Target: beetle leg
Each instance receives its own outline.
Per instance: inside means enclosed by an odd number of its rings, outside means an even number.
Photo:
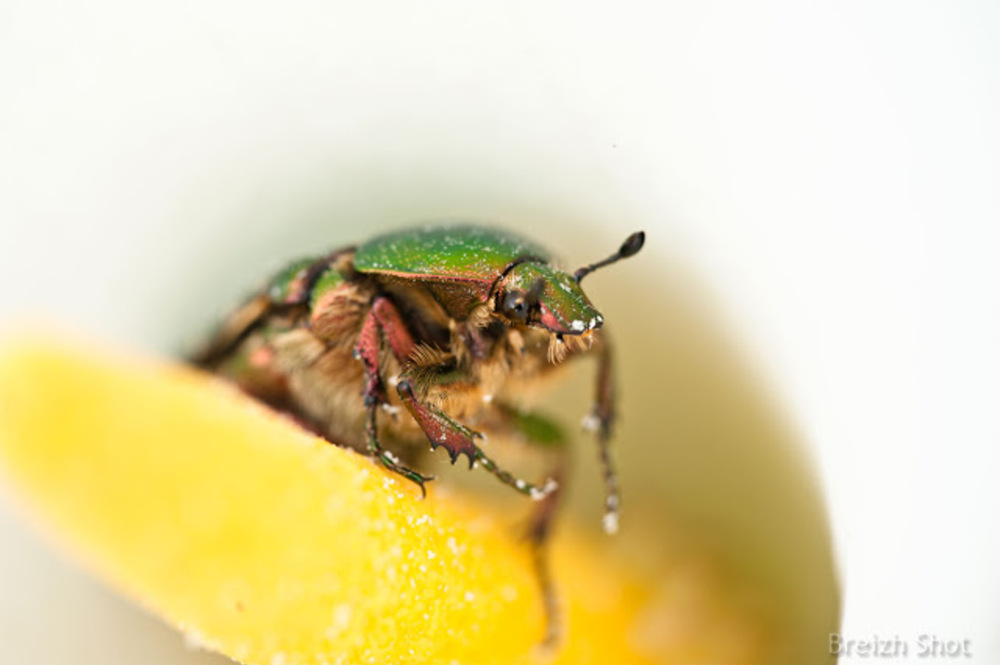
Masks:
[[[368,443],[369,453],[375,457],[388,469],[417,484],[420,488],[423,497],[427,497],[425,483],[435,478],[424,475],[401,464],[396,456],[382,447],[377,436],[377,417],[378,405],[373,403],[367,410],[366,434]]]
[[[423,496],[426,496],[425,483],[434,477],[425,476],[401,464],[392,453],[384,449],[378,439],[377,430],[377,414],[380,405],[386,402],[384,388],[378,367],[379,343],[379,332],[383,332],[395,356],[404,358],[414,344],[391,302],[384,298],[376,298],[362,326],[355,352],[358,358],[363,362],[365,370],[364,403],[367,411],[366,432],[369,453],[387,468],[419,485]]]
[[[534,504],[525,527],[524,535],[531,547],[536,579],[538,583],[546,619],[546,631],[541,646],[546,649],[557,645],[564,627],[549,560],[549,544],[552,530],[564,490],[563,481],[568,472],[570,453],[568,442],[562,429],[549,419],[536,413],[526,412],[503,402],[496,402],[494,412],[498,417],[497,427],[508,433],[518,435],[534,448],[548,452],[553,456],[553,463],[549,474],[556,484],[556,489]]]
[[[555,483],[555,489],[536,504],[528,523],[527,537],[532,545],[533,563],[542,598],[546,619],[546,632],[542,643],[544,647],[551,647],[558,643],[561,632],[561,613],[551,573],[548,545],[552,527],[562,494],[563,477],[568,466],[568,448],[560,447],[555,467],[551,470],[550,477]]]
[[[273,304],[266,294],[259,294],[242,305],[226,319],[215,333],[209,343],[189,356],[191,363],[203,368],[212,368],[223,360],[257,327],[262,323],[273,309]]]
[[[483,452],[475,442],[477,438],[483,438],[482,434],[476,432],[456,421],[441,411],[420,402],[416,397],[410,380],[404,379],[396,387],[401,399],[430,441],[433,450],[442,445],[447,449],[453,465],[463,453],[469,461],[470,469],[476,462],[497,477],[500,481],[516,490],[537,500],[541,500],[555,490],[557,486],[554,480],[550,479],[541,487],[518,478],[499,466]]]
[[[559,427],[537,414],[519,414],[510,409],[515,425],[530,442],[554,451],[555,461],[549,475],[556,484],[555,489],[535,504],[527,524],[526,535],[532,547],[533,562],[546,616],[546,632],[542,644],[545,649],[557,645],[562,632],[562,616],[551,572],[548,543],[564,489],[563,481],[569,466],[569,447]]]
[[[599,459],[602,467],[605,487],[605,512],[603,523],[605,532],[611,534],[617,532],[619,524],[620,491],[618,480],[611,457],[609,446],[611,432],[615,417],[614,409],[615,395],[611,346],[606,338],[600,341],[595,401],[591,413],[584,420],[585,428],[595,432],[597,441]]]

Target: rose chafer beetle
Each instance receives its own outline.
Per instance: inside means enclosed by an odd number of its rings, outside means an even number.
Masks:
[[[228,318],[192,361],[229,379],[249,393],[299,420],[335,443],[367,452],[386,468],[418,484],[422,491],[429,478],[413,468],[428,439],[431,449],[445,448],[454,464],[462,455],[517,491],[539,500],[528,532],[541,554],[555,510],[565,453],[544,483],[527,482],[506,471],[478,445],[483,436],[471,427],[515,433],[560,451],[566,447],[556,427],[515,407],[520,394],[567,359],[594,353],[598,360],[595,402],[584,424],[595,432],[605,485],[605,531],[614,532],[618,524],[619,491],[608,448],[615,413],[611,346],[601,332],[604,320],[579,285],[588,273],[637,253],[644,244],[644,233],[634,233],[610,257],[570,273],[556,267],[545,248],[509,232],[474,225],[420,227],[386,234],[357,246],[292,263]],[[554,606],[542,555],[537,558],[552,632]]]

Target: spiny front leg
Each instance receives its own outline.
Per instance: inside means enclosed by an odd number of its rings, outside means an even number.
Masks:
[[[461,455],[466,455],[471,469],[476,462],[497,477],[503,483],[536,500],[541,500],[556,489],[558,483],[551,478],[541,487],[518,478],[499,466],[483,452],[474,440],[483,438],[482,434],[474,431],[451,418],[439,410],[422,403],[416,398],[411,382],[405,379],[399,382],[397,389],[400,397],[429,440],[434,449],[442,445],[448,452],[453,465]]]
[[[381,374],[378,367],[379,335],[380,330],[386,335],[394,354],[405,352],[413,346],[412,340],[399,318],[398,313],[389,301],[383,298],[377,298],[363,324],[354,354],[363,362],[365,370],[365,383],[363,393],[365,407],[367,411],[366,426],[366,436],[369,453],[388,469],[419,485],[423,496],[426,496],[425,483],[434,478],[419,473],[402,465],[394,455],[382,447],[377,434],[377,415],[379,407],[386,402]]]
[[[599,458],[603,472],[605,491],[605,514],[603,518],[603,526],[606,533],[611,534],[618,532],[619,524],[620,487],[611,456],[609,444],[615,417],[614,409],[615,393],[612,359],[612,352],[609,340],[605,338],[600,341],[595,402],[590,414],[584,419],[584,427],[596,433]]]

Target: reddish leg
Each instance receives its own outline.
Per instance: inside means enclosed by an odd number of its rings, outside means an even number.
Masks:
[[[355,354],[364,363],[365,371],[364,403],[367,410],[366,431],[369,453],[380,461],[385,467],[418,484],[423,495],[426,496],[425,483],[432,479],[402,465],[394,455],[382,447],[377,435],[377,414],[379,406],[386,403],[384,388],[378,365],[380,333],[384,336],[396,357],[401,360],[407,358],[413,347],[413,340],[392,303],[387,299],[379,297],[374,300],[371,310],[363,323]]]
[[[451,418],[439,410],[421,403],[415,396],[410,380],[402,380],[397,388],[400,397],[429,440],[433,449],[442,446],[447,450],[453,465],[463,453],[468,458],[471,469],[476,462],[497,477],[500,481],[521,493],[528,495],[537,500],[542,499],[554,491],[557,485],[552,478],[542,487],[517,478],[507,471],[497,466],[475,443],[475,438],[483,438],[481,434],[472,430]]]
[[[462,454],[468,458],[470,470],[477,462],[485,469],[498,478],[503,483],[536,500],[542,499],[553,492],[557,486],[556,482],[550,478],[543,488],[516,477],[508,471],[501,468],[477,446],[475,440],[483,438],[483,435],[454,420],[444,413],[419,401],[413,393],[413,387],[408,380],[402,380],[397,388],[399,396],[430,441],[432,450],[442,445],[447,451],[453,465]]]
[[[366,431],[370,453],[375,456],[388,468],[416,482],[424,491],[424,484],[429,478],[401,465],[393,455],[383,449],[377,437],[377,410],[379,405],[386,402],[384,388],[378,365],[378,357],[380,333],[388,343],[395,357],[403,364],[410,355],[414,347],[413,339],[393,304],[387,298],[379,297],[373,302],[372,309],[363,324],[355,354],[364,362],[366,379],[364,391],[365,405],[368,410]],[[444,446],[454,464],[462,453],[469,459],[470,469],[474,463],[479,463],[503,482],[524,494],[539,500],[555,489],[553,480],[541,487],[517,478],[497,465],[475,444],[474,439],[483,437],[439,411],[422,404],[416,399],[410,380],[402,380],[398,386],[399,395],[434,447]]]

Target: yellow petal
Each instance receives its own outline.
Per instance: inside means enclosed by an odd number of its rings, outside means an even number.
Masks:
[[[425,501],[413,485],[378,468],[367,459],[310,435],[222,383],[184,367],[102,353],[54,342],[20,341],[0,353],[0,462],[26,507],[56,539],[112,583],[207,646],[246,663],[541,663],[536,650],[545,623],[529,553],[510,528],[513,522],[452,491],[434,486]],[[662,640],[680,627],[664,624],[652,598],[651,571],[625,569],[601,556],[570,534],[557,540],[554,559],[567,633],[552,662],[583,663],[688,662],[725,654],[729,662],[749,662],[745,626],[729,620],[736,638],[721,633],[719,622],[705,622],[705,634]],[[666,612],[666,623],[686,620]]]

